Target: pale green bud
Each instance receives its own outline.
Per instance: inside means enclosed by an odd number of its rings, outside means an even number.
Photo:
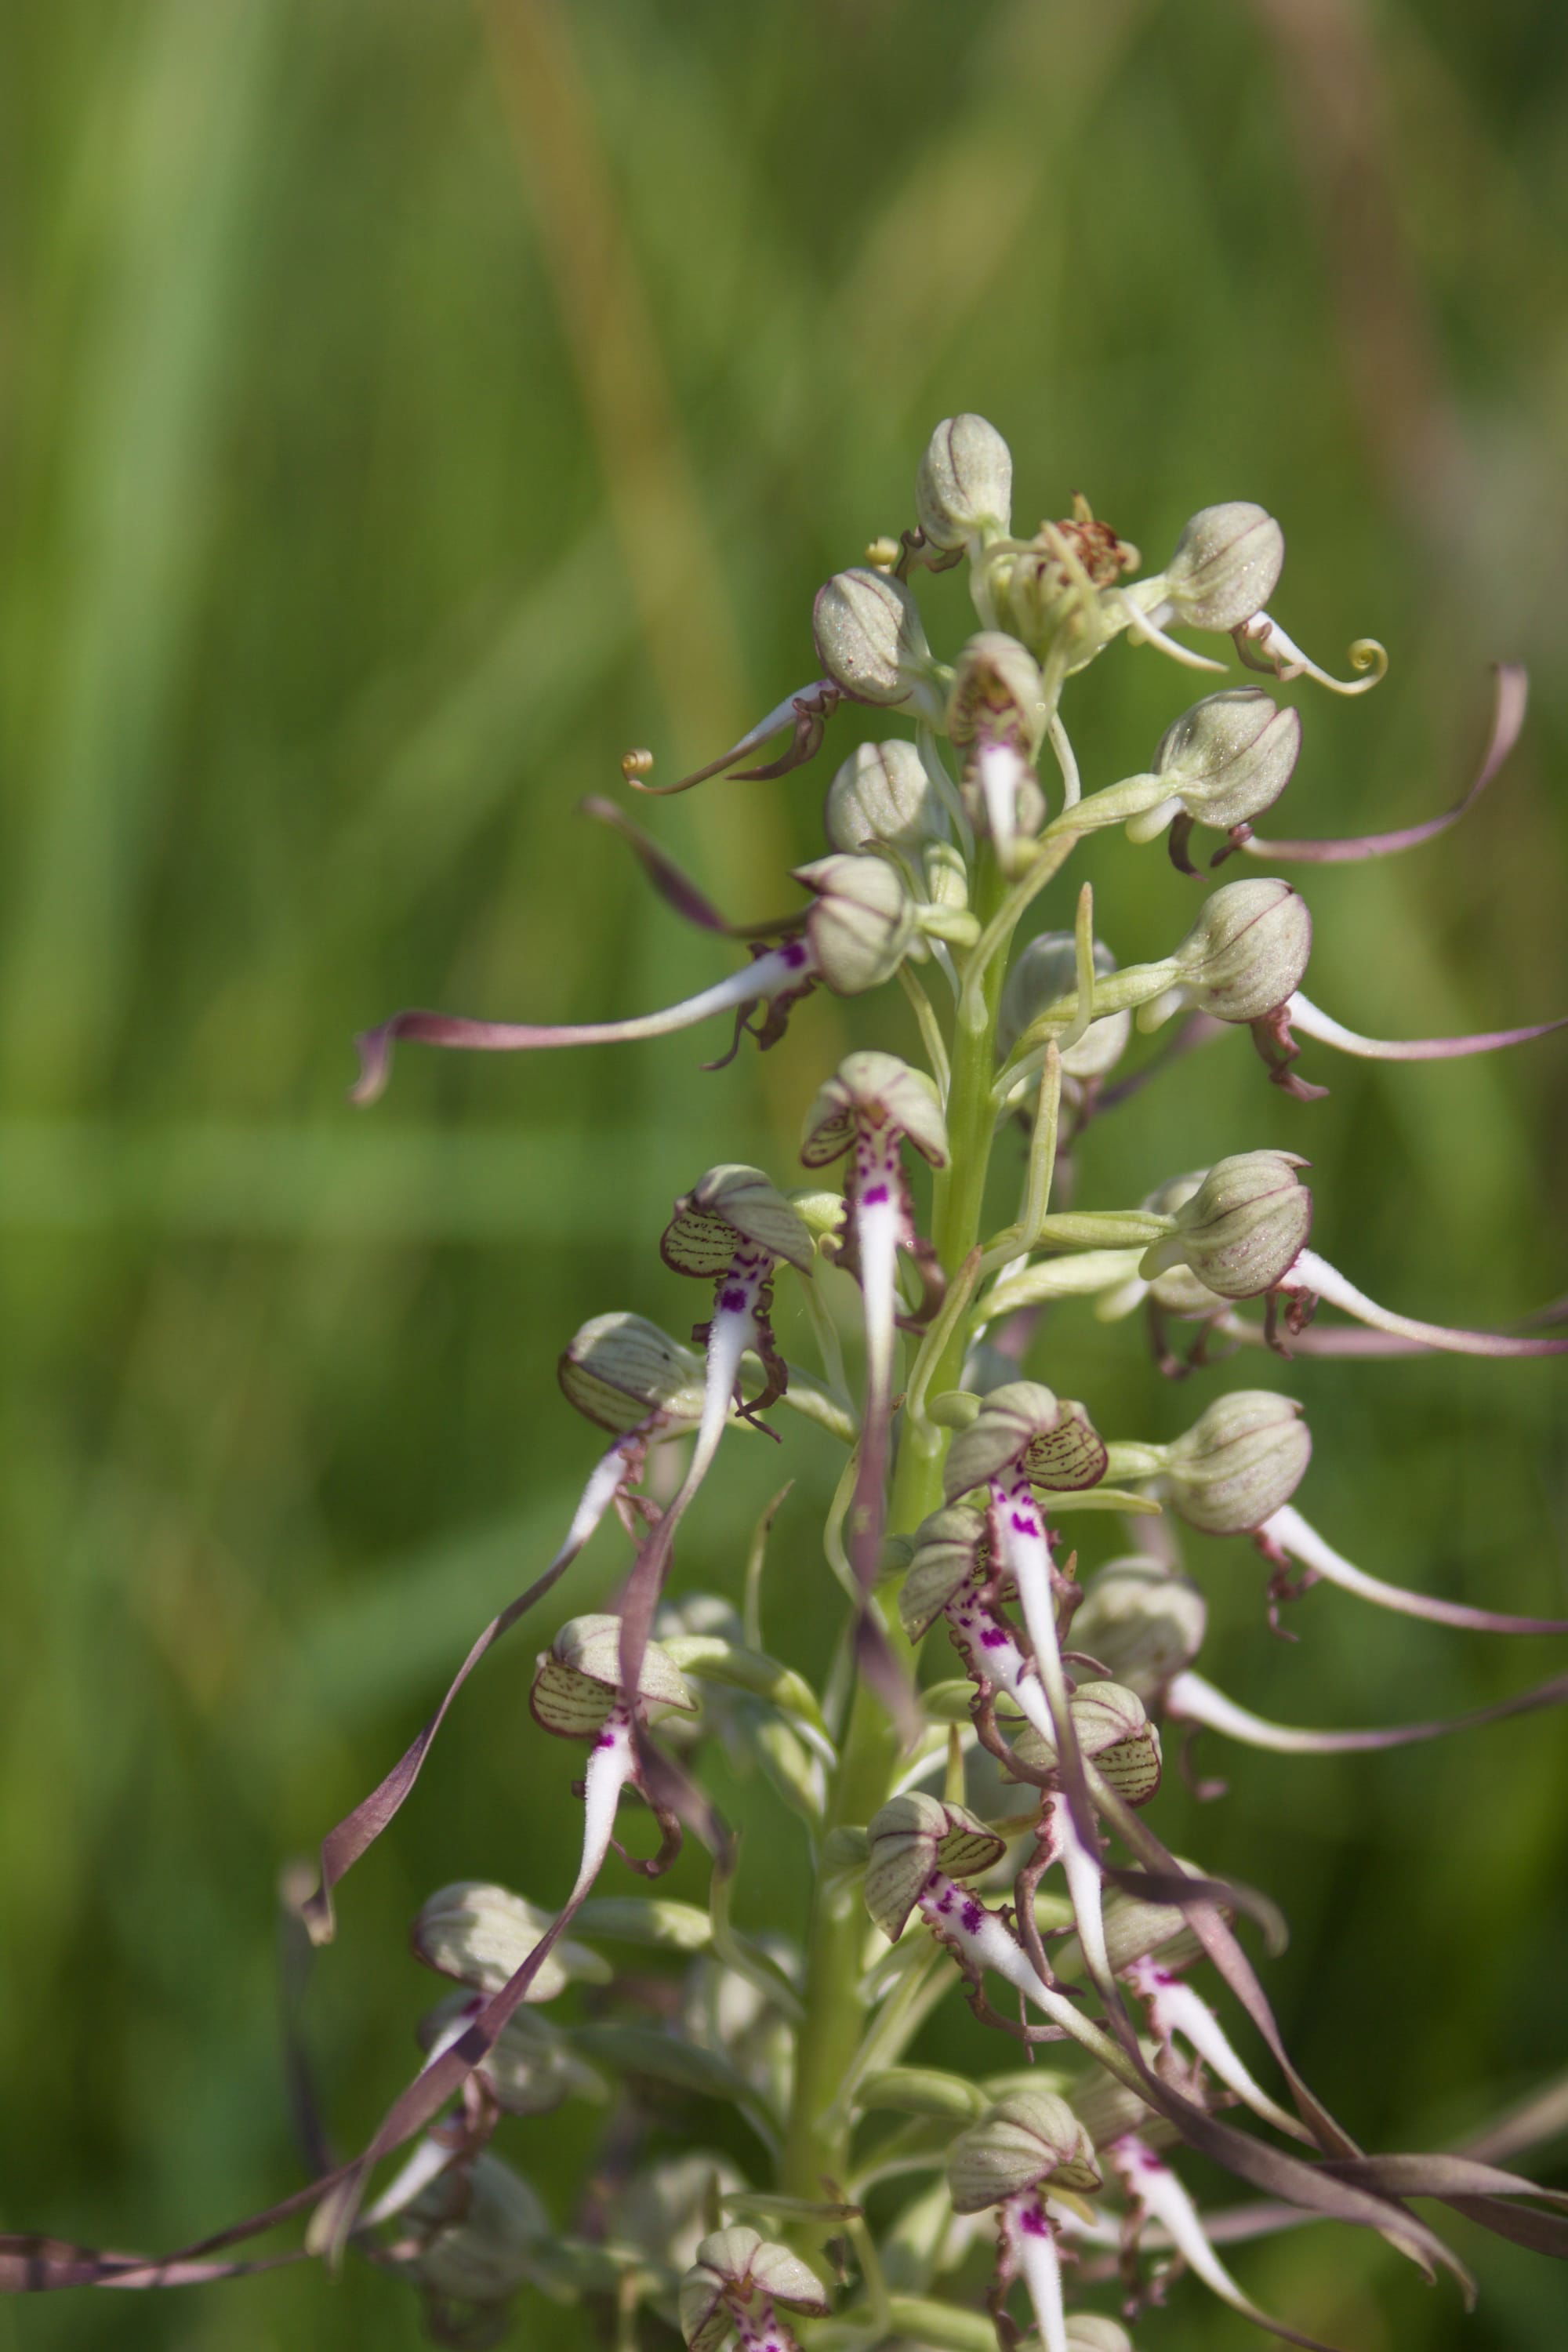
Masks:
[[[1167,1472],[1173,1506],[1184,1519],[1203,1532],[1217,1535],[1241,1534],[1256,1529],[1290,1499],[1307,1468],[1311,1454],[1311,1436],[1296,1401],[1269,1391],[1238,1391],[1217,1399],[1170,1448]]]
[[[593,1613],[571,1620],[558,1631],[550,1652],[539,1655],[530,1698],[531,1711],[542,1728],[561,1738],[593,1738],[601,1729],[620,1696],[621,1619],[607,1613]],[[657,1642],[647,1643],[638,1676],[638,1696],[648,1706],[669,1707],[693,1715],[698,1702],[676,1664]]]
[[[458,1882],[440,1889],[426,1901],[415,1921],[411,1939],[415,1955],[427,1967],[487,1994],[498,1992],[526,1961],[552,1922],[553,1916],[501,1886],[478,1882]],[[524,1996],[533,2005],[555,1999],[572,1980],[608,1983],[614,1972],[596,1952],[566,1937],[552,1945]]]
[[[890,1053],[860,1048],[845,1057],[834,1076],[822,1086],[805,1118],[801,1157],[806,1167],[819,1168],[832,1163],[853,1147],[859,1130],[890,1130],[907,1139],[934,1168],[947,1165],[948,1147],[945,1123],[933,1082]]]
[[[950,1506],[928,1517],[915,1533],[913,1556],[899,1595],[900,1616],[911,1643],[921,1641],[951,1600],[989,1554],[984,1517],[963,1506]]]
[[[591,1319],[582,1326],[557,1363],[560,1384],[568,1400],[593,1423],[619,1435],[656,1415],[662,1425],[693,1423],[701,1416],[704,1370],[700,1358],[640,1315],[617,1310]]]
[[[681,2281],[679,2302],[680,2327],[690,2352],[718,2352],[735,2330],[734,2311],[764,2301],[819,2316],[829,2308],[826,2292],[814,2272],[785,2247],[763,2240],[754,2229],[737,2224],[701,2240],[695,2263]]]
[[[964,1807],[945,1803],[918,1790],[896,1796],[884,1805],[868,1824],[865,1898],[871,1918],[890,1941],[897,1942],[923,1888],[939,1867],[952,1878],[976,1875],[992,1866],[1005,1852],[1005,1841]]]
[[[1189,1004],[1223,1021],[1240,1024],[1260,1019],[1283,1005],[1302,982],[1310,954],[1313,925],[1305,901],[1292,887],[1278,877],[1255,877],[1226,885],[1207,898],[1193,929],[1173,958]]]
[[[839,767],[827,791],[825,828],[835,850],[851,855],[881,845],[913,856],[929,841],[944,839],[949,832],[945,812],[916,746],[903,738],[862,744]]]
[[[818,653],[828,676],[854,700],[884,706],[911,704],[921,716],[939,721],[942,711],[942,674],[932,658],[915,601],[908,587],[889,574],[858,567],[836,575],[817,593],[814,611],[814,631]]]
[[[1159,1737],[1136,1693],[1118,1683],[1100,1681],[1081,1683],[1070,1696],[1069,1708],[1079,1750],[1116,1793],[1134,1807],[1148,1801],[1157,1792],[1163,1769]],[[1021,1761],[1038,1769],[1054,1769],[1058,1760],[1054,1746],[1031,1726],[1026,1726],[1013,1744]]]
[[[915,496],[917,520],[928,543],[942,550],[968,547],[989,537],[1005,537],[1010,530],[1013,463],[1008,446],[995,428],[978,415],[966,414],[942,421],[933,433],[918,471]]]
[[[449,2210],[455,2189],[464,2198],[461,2212],[444,2226],[437,2226],[419,2253],[415,2266],[421,2284],[434,2294],[463,2303],[494,2304],[505,2301],[531,2278],[552,2231],[543,2205],[527,2182],[500,2158],[485,2152],[474,2160],[461,2184],[440,2178],[408,2208],[404,2219],[415,2229]]]
[[[1266,604],[1278,582],[1284,561],[1284,538],[1279,523],[1256,503],[1236,501],[1205,509],[1192,518],[1184,530],[1161,581],[1166,604],[1176,620],[1194,627],[1228,633],[1254,616]]]
[[[795,877],[817,894],[806,918],[806,932],[815,968],[828,989],[843,996],[866,992],[891,978],[909,950],[917,931],[914,902],[894,866],[879,856],[835,855],[795,870]]]
[[[1016,1381],[990,1391],[977,1415],[953,1440],[944,1467],[944,1491],[949,1502],[1020,1466],[1036,1484],[1068,1492],[1095,1485],[1104,1475],[1107,1454],[1080,1404],[1058,1399],[1039,1382]]]
[[[1004,2099],[954,2141],[948,2154],[947,2176],[953,2210],[960,2214],[975,2213],[1016,2195],[1037,2189],[1092,2193],[1102,2185],[1092,2146],[1080,2122],[1065,2100],[1047,2091],[1023,2091]]]
[[[997,1028],[998,1052],[1005,1059],[1037,1017],[1077,990],[1076,942],[1071,932],[1047,932],[1031,940],[1013,962],[1002,994]],[[1081,1038],[1061,1055],[1064,1075],[1079,1080],[1105,1076],[1121,1058],[1131,1035],[1131,1013],[1122,1011],[1091,1022]],[[1108,977],[1119,968],[1110,950],[1097,940],[1093,948],[1093,970],[1098,978]]]
[[[813,1237],[796,1211],[762,1171],[743,1164],[725,1163],[710,1170],[689,1194],[677,1201],[673,1218],[661,1239],[661,1255],[673,1271],[714,1280],[727,1271],[740,1245],[747,1243],[810,1274],[813,1263]]]
[[[1212,1168],[1190,1199],[1176,1210],[1177,1230],[1150,1246],[1139,1269],[1149,1281],[1172,1266],[1185,1264],[1210,1290],[1229,1300],[1266,1295],[1283,1279],[1308,1240],[1312,1216],[1312,1197],[1295,1172],[1308,1163],[1297,1155],[1272,1150],[1229,1156]]]
[[[1243,687],[1207,696],[1176,719],[1160,741],[1153,769],[1194,819],[1217,829],[1227,830],[1265,812],[1281,796],[1293,772],[1300,749],[1301,721],[1295,709],[1279,709],[1261,688]]]
[[[1228,1310],[1229,1302],[1201,1282],[1186,1265],[1178,1265],[1161,1274],[1149,1286],[1157,1305],[1173,1315],[1198,1318],[1218,1315]],[[1149,1213],[1173,1216],[1197,1193],[1208,1171],[1200,1169],[1167,1181],[1140,1204]]]
[[[1135,1692],[1146,1703],[1158,1696],[1174,1675],[1189,1665],[1199,1653],[1206,1628],[1206,1603],[1200,1589],[1189,1580],[1169,1573],[1160,1562],[1133,1557],[1110,1562],[1089,1581],[1072,1621],[1072,1647],[1102,1664],[1116,1680]]]

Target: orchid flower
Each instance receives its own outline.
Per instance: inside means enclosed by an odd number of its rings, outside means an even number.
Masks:
[[[1046,2090],[1031,2090],[1004,2099],[952,2144],[946,2175],[953,2210],[960,2216],[996,2208],[999,2248],[991,2306],[1001,2328],[1005,2295],[1015,2278],[1022,2275],[1034,2310],[1042,2352],[1069,2352],[1053,2197],[1080,2197],[1099,2190],[1102,2180],[1089,2137],[1066,2101]]]
[[[464,1051],[509,1052],[636,1041],[663,1035],[731,1011],[742,1024],[757,1006],[769,1008],[759,1039],[765,1046],[780,1034],[788,1004],[819,981],[837,993],[854,994],[881,984],[901,962],[914,938],[915,910],[900,875],[877,856],[834,855],[795,870],[795,877],[816,894],[801,920],[801,934],[755,954],[751,966],[675,1006],[628,1020],[581,1024],[546,1025],[477,1020],[417,1010],[398,1013],[356,1039],[361,1068],[351,1098],[362,1106],[375,1101],[386,1087],[394,1043],[405,1039]]]

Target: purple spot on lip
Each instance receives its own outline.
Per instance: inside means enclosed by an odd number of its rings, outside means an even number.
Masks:
[[[800,968],[806,959],[807,951],[805,942],[797,940],[785,942],[780,950],[781,956],[786,967],[793,970]]]
[[[1034,1535],[1038,1533],[1038,1523],[1033,1514],[1016,1509],[1012,1515],[1012,1527],[1018,1532]]]
[[[983,1631],[980,1637],[984,1646],[994,1649],[1005,1645],[1008,1640],[1006,1633],[1001,1627],[990,1626]]]
[[[965,1932],[971,1935],[978,1933],[984,1916],[983,1907],[976,1902],[970,1900],[965,1902],[961,1916],[962,1925]]]
[[[1019,2216],[1020,2226],[1026,2233],[1042,2237],[1050,2236],[1050,2224],[1037,2201],[1025,2208]]]
[[[884,1181],[867,1188],[862,1196],[863,1205],[885,1204],[889,1198],[889,1188]]]
[[[735,1288],[727,1288],[721,1295],[719,1302],[721,1309],[731,1312],[742,1311],[748,1303],[744,1289]]]

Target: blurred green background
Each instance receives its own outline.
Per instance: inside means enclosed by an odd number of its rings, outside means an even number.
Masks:
[[[1302,697],[1307,745],[1289,831],[1403,822],[1458,790],[1485,730],[1488,661],[1531,663],[1530,730],[1506,781],[1459,834],[1387,866],[1310,880],[1314,994],[1340,1017],[1393,1034],[1538,1018],[1568,1007],[1568,13],[1521,0],[14,0],[0,15],[5,856],[0,929],[5,1655],[0,1663],[3,2221],[98,2243],[166,2246],[268,2200],[299,2178],[279,2078],[271,1886],[380,1773],[421,1720],[474,1629],[537,1570],[595,1449],[553,1379],[557,1349],[585,1315],[633,1306],[681,1329],[696,1310],[655,1250],[670,1197],[712,1160],[763,1158],[788,1182],[803,1103],[850,1035],[909,1047],[902,1003],[810,1003],[767,1059],[703,1076],[706,1038],[525,1063],[403,1055],[389,1099],[353,1114],[343,1095],[354,1029],[405,1003],[584,1019],[666,1001],[722,969],[574,810],[646,741],[667,774],[710,754],[813,667],[809,599],[828,572],[909,519],[913,468],[931,424],[977,407],[1012,441],[1026,528],[1079,489],[1155,562],[1203,504],[1252,498],[1279,514],[1290,542],[1277,609],[1331,666],[1353,635],[1384,639],[1394,673],[1360,703]],[[1455,2138],[1566,2063],[1568,1727],[1535,1718],[1384,1760],[1277,1762],[1205,1750],[1233,1793],[1201,1820],[1173,1785],[1161,1825],[1185,1851],[1270,1888],[1296,1938],[1268,1977],[1309,2076],[1370,2144]],[[1244,1040],[1152,1089],[1094,1136],[1082,1198],[1106,1204],[1224,1150],[1274,1142],[1310,1152],[1324,1255],[1415,1312],[1503,1321],[1566,1288],[1564,1049],[1556,1041],[1504,1060],[1363,1072],[1336,1064],[1327,1103],[1298,1108],[1268,1087]],[[1331,1538],[1376,1573],[1508,1608],[1565,1608],[1563,1379],[1551,1365],[1301,1366],[1319,1455],[1300,1501]],[[530,1632],[464,1697],[415,1801],[349,1886],[313,1991],[312,2034],[345,2145],[374,2120],[411,2059],[429,1982],[405,1955],[406,1922],[437,1884],[494,1875],[542,1900],[568,1884],[573,1763],[525,1716]],[[1226,1686],[1267,1713],[1350,1724],[1459,1709],[1560,1663],[1560,1646],[1472,1641],[1321,1594],[1273,1642],[1241,1548],[1195,1554],[1217,1633],[1205,1663]],[[1314,2228],[1236,2256],[1248,2286],[1356,2352],[1568,2341],[1565,2276],[1462,2226],[1486,2292],[1471,2323],[1376,2242]],[[363,2270],[162,2296],[0,2304],[0,2347],[175,2347],[175,2352],[414,2345],[412,2302]],[[775,905],[781,865],[816,853],[828,763],[663,804],[655,822],[707,884],[742,911]],[[1144,766],[1194,688],[1168,665],[1117,648],[1074,691],[1070,719],[1090,783]],[[1050,1376],[1116,1433],[1173,1433],[1196,1391],[1163,1387],[1138,1343],[1063,1312]],[[813,1533],[831,1465],[793,1435],[769,1622],[826,1657],[832,1588]],[[1186,928],[1192,888],[1150,853],[1094,849],[1101,929],[1124,958],[1162,953]],[[681,1581],[733,1591],[778,1455],[736,1446],[683,1538]],[[748,1786],[722,1792],[754,1822],[739,1911],[749,1924],[798,1924],[802,1843]],[[596,2119],[583,2108],[506,2135],[563,2219]],[[1254,2341],[1196,2289],[1139,2327],[1150,2352]],[[595,1547],[571,1590],[579,1607],[610,1588],[622,1555]],[[518,2344],[565,2347],[582,2324],[533,2305]],[[942,650],[963,625],[952,582],[928,599]]]

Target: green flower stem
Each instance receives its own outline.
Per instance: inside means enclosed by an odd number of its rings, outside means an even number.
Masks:
[[[848,2175],[850,2121],[841,2092],[854,2067],[865,2024],[861,1982],[867,1928],[862,1906],[853,1891],[828,1900],[819,1880],[808,1944],[805,1996],[805,2019],[797,2038],[795,2084],[780,2182],[783,2193],[807,2200],[833,2195]],[[1031,871],[1032,888],[1009,887],[984,850],[975,882],[975,904],[984,932],[967,964],[953,1038],[947,1111],[951,1162],[935,1189],[933,1239],[942,1267],[951,1276],[979,1242],[994,1125],[992,1098],[997,1013],[1012,928],[1043,879]],[[879,1700],[861,1682],[856,1691],[823,1828],[863,1824],[885,1803],[900,1764],[898,1732]],[[949,1432],[933,1427],[905,1433],[894,1474],[888,1527],[894,1532],[910,1532],[942,1502],[942,1470]],[[973,1318],[961,1317],[931,1376],[931,1393],[953,1387],[959,1380]],[[897,1658],[913,1673],[914,1654],[894,1612],[889,1612],[888,1639]],[[1054,872],[1071,844],[1065,843],[1045,861]]]

